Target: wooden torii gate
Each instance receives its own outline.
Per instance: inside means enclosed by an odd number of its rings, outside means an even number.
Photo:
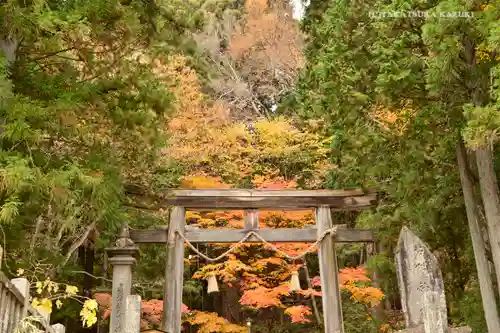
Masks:
[[[376,192],[357,189],[349,190],[253,190],[231,189],[211,189],[207,190],[168,190],[165,198],[166,204],[173,206],[170,215],[169,227],[150,230],[130,230],[130,245],[141,243],[166,243],[168,247],[164,300],[164,315],[162,329],[170,333],[181,333],[181,312],[184,265],[184,242],[178,231],[191,243],[237,243],[251,230],[269,243],[287,242],[314,242],[326,231],[334,226],[331,215],[331,211],[342,211],[363,210],[374,206],[377,199]],[[327,235],[320,243],[318,248],[324,318],[325,333],[344,333],[335,243],[340,242],[375,242],[374,230],[341,229],[334,235]],[[245,224],[243,229],[198,229],[185,227],[185,217],[187,209],[200,210],[245,210]],[[257,213],[259,209],[294,210],[315,209],[316,223],[315,228],[302,228],[259,229]],[[246,242],[261,242],[258,237],[252,236]],[[123,249],[111,250],[118,254],[124,253]],[[121,259],[116,262],[121,263],[125,260]]]

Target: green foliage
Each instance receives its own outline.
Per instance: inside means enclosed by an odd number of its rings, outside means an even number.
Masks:
[[[382,194],[380,206],[374,211],[361,214],[358,218],[358,226],[376,228],[387,253],[393,253],[401,226],[406,225],[416,232],[437,252],[445,278],[446,291],[449,302],[455,302],[465,296],[461,292],[475,275],[474,261],[469,252],[470,243],[465,215],[459,177],[455,159],[455,147],[462,130],[469,146],[476,147],[493,137],[498,126],[496,98],[497,84],[489,85],[491,72],[495,83],[497,61],[492,55],[498,44],[491,41],[498,26],[499,10],[493,6],[486,10],[465,1],[439,1],[432,3],[417,1],[341,1],[329,2],[328,8],[321,13],[317,3],[310,10],[310,19],[304,21],[304,29],[314,36],[307,50],[307,67],[303,72],[295,94],[281,106],[284,113],[299,115],[302,119],[321,118],[326,120],[332,139],[331,162],[337,166],[331,173],[327,186],[333,188],[360,186],[377,188]],[[369,12],[413,11],[437,13],[435,17],[373,17]],[[474,18],[440,18],[439,12],[475,11]],[[462,313],[452,318],[454,322],[472,324],[478,321]],[[394,281],[394,270],[389,268],[385,261],[381,268],[387,280]],[[491,57],[485,60],[478,59],[482,48]],[[474,318],[483,317],[479,306]]]
[[[476,282],[473,282],[470,288],[464,292],[461,298],[457,299],[455,303],[450,308],[449,314],[453,321],[459,324],[468,324],[472,328],[473,332],[487,332],[486,322],[481,312],[476,310],[482,308],[482,302],[479,287]]]
[[[377,322],[373,318],[369,316],[367,318],[367,312],[365,308],[362,304],[352,301],[348,292],[342,291],[342,307],[344,322],[345,333],[379,333],[379,328]]]
[[[496,134],[500,128],[500,119],[497,114],[499,108],[495,105],[490,105],[483,107],[475,107],[472,105],[464,105],[464,111],[467,121],[467,125],[463,132],[464,138],[468,144],[470,146],[474,148],[490,144],[491,142],[496,141]]]
[[[97,251],[114,241],[118,229],[125,222],[142,226],[155,226],[165,223],[157,217],[151,218],[125,207],[124,184],[135,183],[157,190],[161,187],[175,185],[181,172],[177,165],[165,164],[160,149],[166,146],[166,125],[175,101],[168,88],[170,77],[157,75],[162,69],[157,60],[179,51],[189,39],[188,32],[200,24],[200,15],[186,1],[102,1],[72,0],[61,2],[43,0],[25,3],[9,0],[0,6],[0,171],[0,225],[6,236],[6,269],[9,274],[19,268],[29,271],[33,280],[58,277],[58,281],[80,281],[81,277],[73,272],[83,270],[74,261],[78,248],[93,243]],[[155,263],[142,261],[139,270],[144,280],[158,274],[158,262],[164,262],[165,247],[150,247],[145,252]],[[56,313],[57,320],[66,315],[78,322],[77,312],[72,309]]]

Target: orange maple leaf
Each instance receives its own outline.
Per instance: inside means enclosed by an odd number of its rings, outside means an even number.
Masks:
[[[312,313],[309,307],[307,306],[301,305],[297,305],[299,306],[294,306],[290,307],[285,310],[285,314],[289,315],[291,319],[292,323],[302,323],[311,322],[311,320],[305,317],[311,315]]]
[[[283,284],[271,289],[270,288],[260,287],[253,289],[245,291],[243,295],[240,299],[240,304],[257,308],[284,307],[280,300],[281,296],[289,295],[290,292],[288,284]]]
[[[352,268],[348,267],[340,270],[339,271],[339,282],[342,286],[343,285],[349,282],[371,282],[371,279],[367,276],[367,272],[365,268],[361,267]]]

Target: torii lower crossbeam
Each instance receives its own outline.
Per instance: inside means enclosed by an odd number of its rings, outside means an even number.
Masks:
[[[192,229],[187,226],[184,235],[189,242],[194,243],[237,243],[244,237],[248,230],[244,229]],[[313,242],[317,240],[318,228],[305,228],[301,229],[293,228],[281,228],[279,229],[251,229],[264,239],[270,243]],[[167,227],[149,230],[130,230],[131,239],[136,243],[167,243],[168,238]],[[354,229],[338,229],[337,233],[335,236],[334,241],[338,243],[353,242],[374,242],[374,231],[369,229],[360,230]],[[252,236],[245,242],[250,243],[259,243],[261,242],[257,237]]]

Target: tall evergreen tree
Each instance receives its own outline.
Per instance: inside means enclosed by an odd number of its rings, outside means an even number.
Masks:
[[[466,312],[462,299],[471,297],[469,286],[476,280],[470,240],[462,236],[468,232],[456,153],[463,134],[470,149],[476,140],[485,140],[497,128],[496,102],[488,98],[488,93],[497,89],[490,76],[498,65],[496,54],[499,16],[498,8],[492,5],[487,7],[470,1],[448,1],[332,1],[322,16],[305,22],[305,28],[313,36],[308,51],[308,67],[304,72],[295,95],[290,98],[287,112],[297,112],[302,118],[321,117],[326,118],[333,138],[332,145],[337,151],[331,162],[336,165],[330,176],[330,187],[344,187],[354,185],[379,188],[383,193],[382,204],[375,212],[362,215],[358,224],[379,228],[388,242],[385,246],[390,254],[401,225],[408,225],[419,233],[437,253],[446,276],[446,288],[452,322],[466,322],[479,331],[486,330],[481,322],[482,312]],[[473,172],[474,200],[467,208],[482,209],[481,200],[477,195],[481,189],[491,242],[496,242],[494,210],[498,208],[492,165],[493,154],[480,157],[478,149],[478,166],[469,160],[474,154],[463,154],[467,159],[467,172]],[[499,323],[490,280],[481,279],[483,297],[490,332],[497,331]],[[497,268],[495,256],[500,253],[493,244],[488,254]],[[486,260],[478,247],[474,246],[475,254]],[[484,247],[486,239],[474,237]],[[479,55],[488,56],[487,61],[479,61]],[[419,17],[416,11],[427,13]]]

